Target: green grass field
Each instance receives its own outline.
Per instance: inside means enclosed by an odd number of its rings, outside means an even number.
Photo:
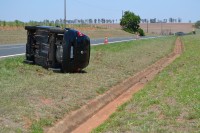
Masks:
[[[42,132],[42,127],[50,125],[57,120],[62,118],[66,113],[79,108],[90,100],[103,93],[113,86],[140,71],[172,51],[176,37],[167,37],[161,38],[135,41],[105,45],[96,46],[92,47],[90,65],[85,69],[86,73],[65,74],[49,71],[39,66],[23,64],[24,56],[4,59],[0,59],[0,126],[0,132],[4,133],[7,132],[26,132],[30,131],[37,132]]]
[[[143,133],[149,132],[153,133],[155,132],[162,133],[173,133],[177,132],[178,133],[182,132],[191,133],[200,133],[200,62],[200,44],[199,46],[200,38],[200,34],[194,35],[186,36],[182,37],[185,47],[184,53],[169,66],[162,71],[155,79],[146,85],[144,89],[135,94],[131,100],[118,108],[117,112],[112,115],[106,122],[93,131],[93,133],[133,133],[131,132],[138,133],[136,132]]]

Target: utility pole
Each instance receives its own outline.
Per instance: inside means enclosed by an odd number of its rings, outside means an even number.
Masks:
[[[64,28],[66,28],[66,0],[64,0]]]
[[[163,35],[163,22],[161,20],[161,35]]]
[[[147,19],[147,34],[148,32],[148,23],[149,21]]]

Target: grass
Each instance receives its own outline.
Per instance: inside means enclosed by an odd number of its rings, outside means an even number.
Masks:
[[[42,128],[50,125],[71,111],[79,108],[90,100],[103,93],[113,86],[136,73],[172,51],[173,45],[175,41],[175,37],[167,37],[163,38],[140,40],[109,45],[92,46],[90,65],[85,69],[86,73],[78,74],[79,73],[71,74],[54,73],[39,66],[25,64],[23,63],[24,57],[22,56],[13,58],[1,59],[0,62],[0,115],[0,132],[43,132]]]
[[[152,81],[145,86],[145,88],[133,96],[131,100],[118,108],[117,112],[112,115],[106,122],[91,132],[93,133],[106,133],[139,132],[139,133],[144,132],[167,132],[183,132],[200,133],[200,68],[200,51],[199,53],[200,45],[199,46],[200,38],[200,34],[196,35],[184,36],[182,38],[185,45],[185,49],[184,53],[162,72]]]
[[[124,31],[120,29],[108,28],[104,28],[87,25],[69,25],[69,27],[80,31],[87,35],[92,39],[99,38],[112,37],[128,37],[133,36],[133,35]],[[5,30],[3,30],[3,26],[1,31],[1,26],[0,29],[0,45],[3,44],[13,44],[22,43],[26,43],[27,34],[25,29],[24,28],[8,27],[7,26]]]

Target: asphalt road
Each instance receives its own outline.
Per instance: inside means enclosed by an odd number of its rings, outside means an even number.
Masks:
[[[0,45],[0,58],[12,57],[13,56],[24,55],[25,53],[25,44],[9,44],[5,45]],[[108,42],[111,43],[122,42],[134,40],[137,40],[132,37],[119,37],[117,38],[108,38]],[[99,45],[104,44],[104,38],[100,38],[102,39],[92,39],[91,41],[91,45]],[[156,38],[154,37],[147,36],[145,37],[141,37],[141,39],[145,39]]]

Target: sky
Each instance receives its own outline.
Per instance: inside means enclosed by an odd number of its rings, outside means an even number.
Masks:
[[[160,20],[167,19],[171,17],[176,19],[181,18],[183,22],[195,22],[200,19],[200,10],[199,6],[200,4],[200,0],[96,0],[98,1],[92,0],[66,0],[66,14],[68,20],[79,19],[96,19],[100,18],[111,19],[121,19],[122,15],[122,11],[129,11],[133,12],[138,15],[143,19],[149,19],[156,18]],[[26,22],[33,20],[38,21],[42,21],[46,19],[50,20],[54,20],[64,18],[64,0],[1,0],[0,9],[0,20],[10,21],[19,20]]]

